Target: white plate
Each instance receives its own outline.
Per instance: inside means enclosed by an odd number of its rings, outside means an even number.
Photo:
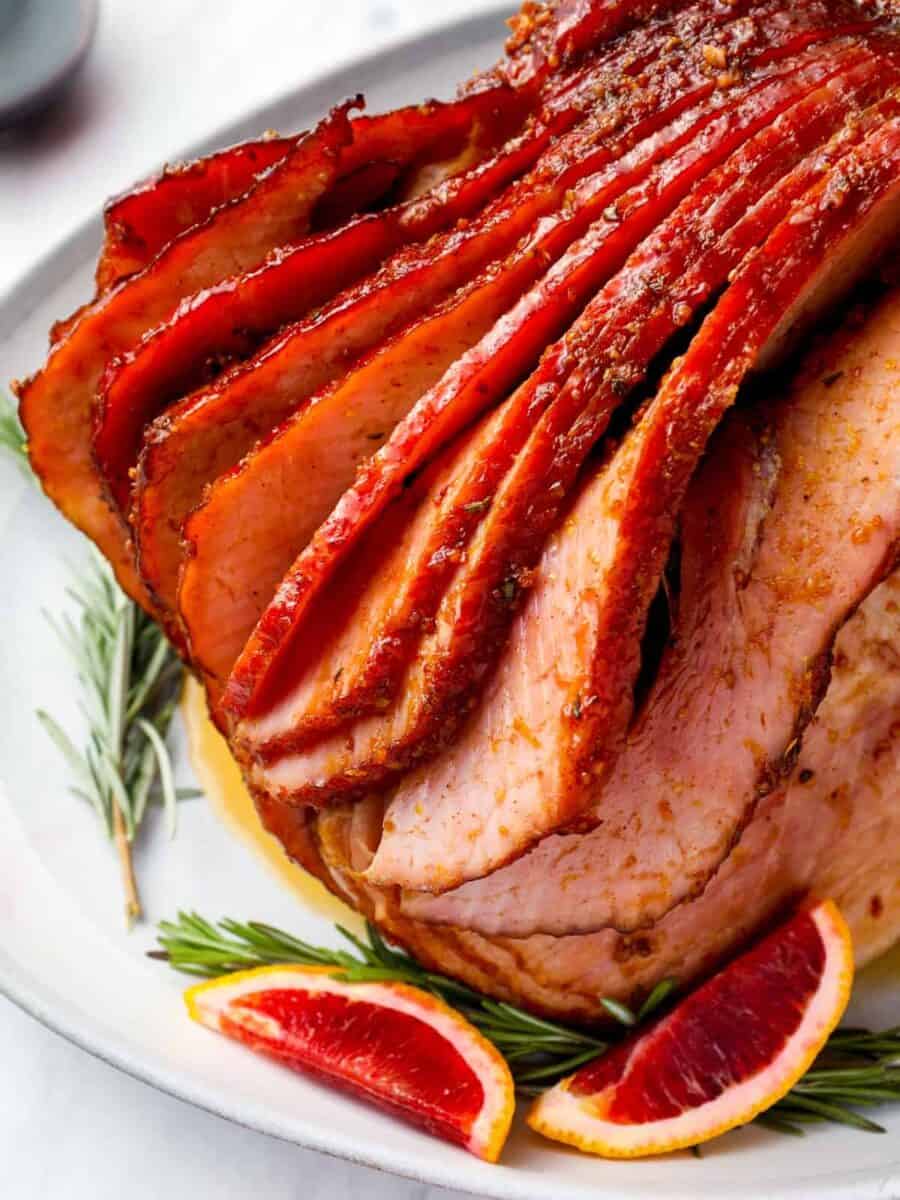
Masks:
[[[33,715],[43,705],[69,726],[77,722],[72,674],[40,612],[61,610],[68,563],[84,562],[85,544],[7,462],[0,465],[0,966],[2,991],[39,1019],[106,1061],[181,1098],[253,1128],[308,1146],[432,1183],[503,1198],[714,1197],[900,1197],[900,1110],[883,1114],[891,1132],[882,1138],[837,1128],[819,1128],[800,1141],[755,1129],[735,1132],[706,1150],[701,1160],[686,1154],[643,1163],[609,1164],[554,1147],[517,1127],[500,1167],[491,1167],[368,1108],[268,1063],[191,1024],[183,1014],[180,977],[143,957],[153,940],[149,925],[126,937],[121,928],[117,868],[109,846],[98,836],[93,816],[67,795],[67,772]],[[146,908],[153,922],[184,906],[214,916],[252,917],[284,926],[313,941],[331,942],[333,914],[299,903],[201,801],[182,805],[179,836],[170,845],[155,828],[138,848],[138,866]],[[496,15],[463,23],[333,74],[212,137],[207,146],[222,145],[266,128],[298,129],[312,122],[340,97],[363,89],[373,110],[452,92],[457,80],[492,61],[500,47],[502,26]],[[0,380],[27,373],[41,363],[49,326],[88,296],[101,231],[97,218],[42,261],[0,304]],[[858,991],[856,1016],[882,1026],[900,1019],[900,960],[897,956]],[[182,745],[179,768],[188,771]]]

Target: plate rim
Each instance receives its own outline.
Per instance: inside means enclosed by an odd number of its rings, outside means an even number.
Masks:
[[[460,1159],[458,1172],[445,1164],[389,1147],[362,1148],[350,1136],[298,1118],[290,1130],[280,1126],[276,1116],[259,1111],[259,1106],[220,1100],[206,1084],[133,1053],[125,1036],[79,1022],[79,1010],[61,998],[0,947],[0,994],[47,1029],[102,1062],[145,1085],[241,1127],[316,1152],[421,1183],[500,1200],[546,1200],[551,1188],[556,1196],[570,1200],[639,1200],[650,1193],[641,1188],[626,1190],[554,1180],[527,1170]],[[502,34],[502,20],[515,6],[514,2],[495,3],[471,16],[459,18],[421,33],[394,37],[373,53],[359,53],[337,67],[314,74],[296,87],[281,92],[177,151],[171,160],[192,159],[247,135],[246,126],[263,121],[270,110],[294,99],[300,104],[320,91],[353,91],[353,74],[377,62],[385,66],[416,50],[433,57],[447,50],[486,40],[491,33]],[[59,238],[0,293],[0,345],[27,319],[43,298],[52,274],[57,287],[68,273],[82,265],[88,243],[93,244],[101,227],[101,215],[96,213],[79,221],[68,233]],[[833,1181],[816,1176],[796,1177],[780,1192],[781,1196],[821,1200],[884,1200],[887,1187],[900,1186],[899,1163],[845,1172]],[[761,1195],[736,1185],[736,1196]],[[45,870],[30,846],[36,869]]]

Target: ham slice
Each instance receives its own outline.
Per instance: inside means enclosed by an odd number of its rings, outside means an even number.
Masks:
[[[828,152],[806,157],[845,119],[852,96],[863,103],[877,87],[883,64],[859,63],[773,120],[762,105],[754,115],[761,129],[718,170],[712,171],[591,304],[555,354],[547,357],[529,385],[507,403],[503,427],[518,433],[518,442],[494,436],[487,451],[480,437],[457,474],[472,476],[467,502],[490,506],[436,615],[436,632],[421,641],[416,661],[394,680],[398,703],[370,720],[307,748],[303,760],[285,759],[254,775],[260,785],[281,787],[297,800],[317,802],[381,785],[452,736],[502,639],[517,597],[505,595],[504,581],[521,579],[537,557],[581,460],[575,453],[562,465],[558,448],[583,401],[576,393],[573,408],[559,400],[538,421],[575,354],[609,355],[608,362],[628,361],[635,380],[676,329],[725,281],[729,273],[839,154],[886,115],[881,106],[845,127]],[[430,576],[429,606],[416,575],[416,560],[406,545],[398,547],[396,575],[405,561],[413,603],[407,607],[417,625],[432,619],[445,582],[457,561],[445,551],[460,548],[459,538],[444,533],[456,499],[452,490],[437,503],[427,504],[419,523],[432,526],[431,537],[420,537],[421,572]],[[316,715],[308,712],[302,673],[286,699],[253,725],[266,756],[276,759],[275,750],[297,750]],[[505,480],[488,466],[506,464],[530,432],[532,437]],[[389,624],[374,643],[376,654],[392,647],[395,629]],[[597,416],[591,433],[575,443],[583,458],[602,425]],[[618,347],[613,326],[640,331]],[[369,537],[372,551],[389,536],[376,524]],[[333,606],[321,605],[321,624],[335,626]],[[622,399],[615,387],[608,392],[607,416]],[[685,173],[677,159],[671,165],[671,176],[683,181]],[[370,593],[383,585],[380,577],[371,573]],[[738,123],[728,120],[728,136],[739,136]],[[403,599],[390,573],[386,587]],[[367,629],[354,623],[353,630],[364,638]],[[341,578],[335,588],[353,592]],[[324,643],[313,634],[313,647]]]
[[[497,321],[497,310],[488,313],[489,331],[420,398],[383,447],[368,463],[285,577],[278,594],[252,634],[230,678],[223,710],[231,720],[262,711],[278,691],[278,660],[291,661],[291,644],[300,644],[304,611],[361,535],[402,487],[403,479],[480,412],[503,397],[526,375],[549,340],[560,335],[595,289],[619,267],[637,242],[690,187],[704,168],[715,164],[708,127],[721,131],[710,96],[698,110],[686,109],[668,126],[638,144],[620,161],[574,188],[575,215],[563,214],[527,246],[498,277],[489,279],[481,295],[494,304],[502,282],[503,308],[522,292],[522,270],[534,270],[534,242],[555,241],[582,231],[588,219],[597,224],[557,262],[537,285]],[[618,222],[615,201],[647,178],[647,202],[634,221]],[[683,177],[665,175],[665,163],[682,148]],[[186,565],[181,601],[183,615],[188,574],[201,575],[197,557]],[[224,579],[228,595],[248,590],[234,587],[236,578],[249,578],[246,565],[239,577],[229,572]],[[737,107],[744,94],[738,87],[719,100],[723,107]],[[195,607],[198,614],[220,612],[207,595],[207,605]],[[256,553],[269,540],[258,536],[251,542]],[[650,201],[653,187],[661,187],[656,209]],[[195,554],[200,554],[192,523],[190,534]],[[241,727],[240,738],[252,741],[252,731]],[[483,302],[477,294],[469,303],[477,303],[484,320]],[[205,578],[214,578],[210,556]],[[759,82],[746,85],[752,92],[764,86]],[[421,351],[412,357],[416,367],[421,361]],[[612,219],[600,220],[604,213],[613,212]],[[278,563],[283,571],[290,560]]]
[[[897,651],[900,605],[900,578],[893,576],[876,589],[838,635],[829,690],[808,731],[790,782],[764,798],[740,842],[701,897],[681,905],[651,927],[626,935],[611,930],[565,937],[491,938],[464,929],[429,925],[411,919],[400,910],[393,889],[374,889],[362,875],[380,829],[376,804],[320,812],[310,826],[307,812],[285,806],[263,807],[260,814],[292,856],[301,855],[336,892],[377,923],[385,935],[409,949],[426,966],[451,975],[488,994],[557,1018],[598,1021],[605,1016],[599,1000],[605,996],[638,1005],[661,979],[674,978],[682,987],[707,974],[804,891],[834,897],[851,928],[858,967],[892,946],[900,934],[900,794],[895,784],[900,764],[900,656]]]
[[[207,219],[214,209],[240,196],[252,186],[259,174],[281,160],[293,146],[297,138],[267,138],[243,143],[190,163],[165,168],[159,175],[110,200],[104,210],[105,237],[95,275],[97,297],[129,276],[144,268],[174,237]],[[50,333],[51,345],[66,336],[89,306],[89,302],[52,326]]]
[[[524,936],[537,932],[569,934],[612,926],[625,931],[655,922],[674,906],[704,889],[764,797],[794,765],[803,733],[828,682],[832,641],[845,620],[892,566],[900,543],[900,379],[895,368],[900,336],[900,295],[896,292],[813,354],[794,387],[778,404],[736,414],[710,447],[709,459],[692,484],[682,516],[682,587],[672,644],[618,762],[579,825],[597,825],[591,833],[554,834],[510,866],[443,896],[409,895],[403,906],[408,915],[494,933]]]
[[[900,119],[892,118],[871,134],[813,189],[743,267],[682,359],[678,360],[630,436],[589,483],[543,557],[539,580],[515,621],[505,657],[458,742],[436,762],[409,773],[392,796],[385,818],[385,834],[370,869],[372,880],[427,891],[444,891],[486,874],[514,858],[544,835],[578,818],[619,753],[630,718],[646,612],[659,581],[686,486],[709,437],[734,398],[748,371],[765,363],[790,330],[806,322],[865,269],[895,235],[900,217]]]
[[[95,298],[148,265],[175,237],[206,220],[215,209],[243,195],[293,147],[299,135],[280,137],[267,135],[258,140],[242,143],[192,162],[168,165],[157,175],[109,201],[104,211],[105,238],[95,273],[96,285]],[[313,227],[328,228],[368,205],[392,185],[400,171],[388,162],[363,165],[338,181],[317,207]],[[65,319],[55,322],[50,331],[51,344],[63,339],[90,305],[86,303]]]

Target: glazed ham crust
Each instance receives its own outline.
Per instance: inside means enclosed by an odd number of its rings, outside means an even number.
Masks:
[[[335,892],[375,920],[381,930],[435,970],[446,972],[495,997],[519,1002],[551,1017],[590,1021],[603,1019],[600,996],[638,1005],[663,978],[675,978],[683,988],[737,950],[781,909],[805,891],[835,897],[851,926],[858,966],[890,947],[900,934],[900,814],[895,777],[900,764],[900,657],[896,651],[900,619],[900,579],[893,576],[875,591],[837,637],[830,689],[809,729],[789,782],[763,800],[744,835],[706,891],[647,929],[626,935],[610,930],[570,936],[490,937],[458,927],[428,925],[403,914],[394,889],[377,889],[365,883],[364,870],[378,816],[354,819],[346,808],[308,818],[302,811],[281,808],[272,827],[291,853],[301,854]],[[263,804],[260,815],[268,822],[270,809]]]
[[[251,635],[229,679],[222,711],[231,722],[262,712],[281,693],[279,665],[302,640],[303,621],[316,595],[331,582],[334,571],[401,488],[407,475],[422,466],[440,445],[519,383],[542,349],[563,331],[587,297],[577,290],[569,301],[570,271],[574,267],[591,289],[605,283],[610,262],[598,253],[608,242],[602,221],[571,251],[564,267],[556,267],[499,320],[473,349],[461,356],[430,391],[426,392],[380,450],[367,463],[286,574],[274,599]],[[743,92],[706,90],[700,106],[691,107],[683,98],[638,132],[646,136],[621,161],[582,185],[594,193],[595,202],[586,209],[596,222],[629,187],[636,186],[653,165],[664,171],[667,158],[703,134],[719,108],[739,107]],[[770,49],[762,55],[763,64],[775,60],[769,70],[778,74],[778,59],[788,58],[826,35],[824,30],[812,31],[787,27],[772,30]],[[621,223],[616,240],[628,236],[628,222]],[[252,730],[241,727],[238,736],[252,742]],[[625,249],[615,266],[620,268],[630,248]],[[599,273],[590,270],[592,262],[601,268]]]
[[[419,249],[400,254],[355,292],[340,296],[308,326],[299,326],[208,397],[194,397],[150,438],[142,460],[135,518],[142,563],[158,552],[169,523],[149,508],[166,500],[152,478],[167,461],[174,464],[161,484],[169,496],[189,474],[203,478],[209,453],[221,471],[220,445],[230,455],[253,434],[275,398],[295,407],[286,422],[213,487],[183,528],[187,545],[178,600],[195,661],[215,680],[225,681],[240,651],[242,660],[229,682],[229,705],[240,707],[244,690],[268,686],[272,632],[285,618],[277,603],[252,633],[283,576],[314,534],[327,547],[315,568],[319,576],[343,556],[362,517],[337,546],[329,541],[343,518],[341,509],[317,532],[337,504],[348,509],[355,494],[366,497],[366,520],[404,471],[416,469],[435,447],[517,382],[548,341],[563,330],[601,278],[604,265],[577,239],[630,186],[712,115],[697,102],[736,103],[738,97],[719,97],[696,55],[676,46],[650,59],[645,38],[604,60],[576,88],[591,86],[592,105],[585,119],[548,149],[532,171],[489,206],[479,219],[430,241],[425,257]],[[764,64],[814,37],[803,13],[765,40]],[[760,40],[737,19],[719,29],[721,39],[737,62],[752,58]],[[391,465],[367,486],[353,478],[384,442],[385,449],[371,461]],[[643,87],[622,89],[620,63],[629,65],[624,77],[643,66]],[[299,613],[291,644],[304,641]],[[374,339],[377,345],[368,356],[353,364]],[[306,498],[302,513],[293,498],[300,493]],[[298,563],[293,578],[309,568]]]
[[[422,758],[430,729],[446,740],[488,664],[478,658],[479,647],[500,647],[502,628],[513,612],[516,588],[510,598],[503,593],[508,581],[517,581],[532,567],[582,456],[621,398],[612,388],[591,432],[582,434],[568,460],[558,454],[559,439],[576,412],[564,395],[551,406],[555,381],[566,378],[566,367],[592,346],[614,346],[612,314],[623,326],[641,330],[626,356],[635,373],[726,277],[728,271],[830,161],[821,153],[789,174],[770,196],[766,188],[845,116],[848,92],[826,87],[775,121],[761,137],[774,139],[785,154],[759,156],[758,139],[751,140],[721,170],[712,173],[589,306],[554,358],[548,358],[527,386],[507,404],[503,429],[521,428],[519,446],[495,437],[488,452],[480,439],[467,452],[469,470],[477,484],[462,503],[462,519],[483,516],[469,544],[452,535],[442,542],[439,529],[422,555],[431,570],[432,610],[420,601],[413,611],[419,622],[436,612],[436,632],[424,638],[415,661],[397,683],[399,700],[380,717],[338,731],[332,740],[315,742],[298,758],[275,758],[271,771],[257,776],[266,786],[283,787],[286,799],[323,802],[331,796],[364,793],[367,787],[398,775],[404,766]],[[468,547],[443,600],[438,589],[444,573],[455,564],[447,550]],[[532,434],[505,480],[485,466],[505,461]],[[729,231],[729,223],[759,197],[751,218]],[[271,728],[282,717],[278,708],[258,728]],[[646,281],[655,280],[665,289],[662,304]],[[749,164],[762,160],[768,168],[753,175]],[[406,547],[397,548],[410,570]],[[278,749],[295,747],[283,736]],[[373,547],[378,541],[378,529],[368,536]],[[343,577],[337,585],[345,593],[349,582]],[[581,344],[572,335],[584,328]],[[426,519],[434,504],[423,504]]]
[[[109,203],[94,298],[53,328],[47,365],[18,389],[33,465],[51,499],[105,552],[125,590],[153,614],[200,679],[267,826],[292,857],[424,962],[487,993],[571,1020],[598,1021],[601,995],[637,1003],[664,976],[689,986],[808,889],[834,895],[848,916],[862,961],[900,934],[898,827],[900,436],[895,393],[900,341],[900,18],[881,0],[525,0],[502,59],[445,100],[364,116],[357,96],[303,135],[266,136],[165,171]]]

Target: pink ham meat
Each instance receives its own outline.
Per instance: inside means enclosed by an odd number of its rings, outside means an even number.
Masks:
[[[740,259],[773,226],[837,154],[890,112],[892,101],[847,124],[828,152],[804,159],[845,119],[851,99],[865,103],[884,67],[871,62],[853,67],[772,121],[757,117],[763,128],[692,194],[639,250],[623,272],[591,304],[555,355],[548,356],[531,382],[505,405],[501,429],[516,436],[479,438],[454,473],[470,482],[462,496],[453,488],[424,502],[414,533],[389,558],[383,579],[371,564],[394,535],[376,524],[359,558],[371,565],[349,569],[368,581],[368,596],[384,587],[395,610],[407,614],[407,644],[435,617],[435,606],[466,542],[458,528],[485,515],[436,617],[437,631],[422,642],[415,662],[403,673],[395,654],[398,625],[387,623],[373,640],[373,656],[394,664],[395,706],[321,743],[309,738],[310,731],[322,728],[310,706],[310,687],[301,673],[285,701],[253,724],[259,742],[270,757],[312,741],[302,759],[285,760],[254,776],[261,786],[283,786],[291,770],[290,793],[295,800],[319,802],[381,785],[453,734],[489,661],[477,647],[496,653],[516,598],[504,595],[504,580],[521,578],[538,554],[567,489],[555,450],[573,416],[567,406],[556,402],[539,422],[541,403],[548,405],[571,345],[586,354],[596,339],[597,355],[615,348],[613,335],[603,336],[613,321],[641,333],[623,348],[632,367],[648,363],[676,328],[720,285]],[[353,658],[346,643],[367,638],[367,624],[351,620],[345,637],[334,636],[341,623],[332,605],[321,604],[319,620],[333,635],[311,634],[310,645],[325,647],[329,666],[316,672],[342,670],[335,684],[343,690],[350,685]],[[334,584],[353,612],[353,595],[365,611],[375,604],[354,594],[353,583],[340,575]],[[505,480],[505,468],[530,432],[529,445]],[[404,587],[395,583],[406,565],[409,600],[404,606]],[[517,559],[507,556],[510,537],[520,542]],[[622,398],[612,389],[607,412]],[[671,169],[675,178],[684,176],[677,158]],[[568,471],[577,470],[579,458],[573,456]],[[766,195],[786,170],[785,180]],[[373,694],[383,705],[384,689]],[[592,438],[582,438],[585,452]]]
[[[607,78],[619,88],[621,65],[636,55],[630,71],[656,56],[657,89],[627,89],[624,96],[594,108],[587,125],[561,141],[537,169],[476,222],[433,247],[426,263],[418,252],[399,257],[377,280],[344,298],[309,326],[302,326],[211,391],[185,400],[149,433],[141,462],[133,517],[144,575],[153,590],[171,606],[181,557],[178,537],[183,517],[199,499],[204,482],[227,470],[288,407],[297,406],[360,350],[383,335],[386,326],[427,308],[438,287],[446,291],[467,278],[475,263],[501,255],[541,216],[558,205],[570,184],[611,155],[610,145],[596,139],[615,126],[621,108],[644,118],[629,136],[634,141],[689,104],[676,90],[694,80],[693,100],[713,87],[693,53],[659,53],[659,42],[645,34],[587,75],[594,88]],[[312,474],[321,475],[313,430],[340,404],[346,413],[360,411],[341,393],[299,409],[291,430],[258,462],[248,462],[236,478],[226,480],[195,526],[194,560],[183,603],[196,657],[210,677],[225,675],[276,584],[315,525],[287,528],[282,508],[270,505],[272,482],[288,470],[303,488]],[[389,346],[371,368],[376,396],[389,398],[393,408],[409,404],[434,378],[502,312],[544,267],[543,255],[558,255],[578,232],[577,217],[537,231],[499,278],[488,275],[476,297],[463,296],[450,314],[436,313],[437,329],[418,323],[402,347]],[[331,454],[328,462],[344,467],[328,509],[351,479],[358,457],[370,455],[394,424],[381,408],[371,414],[344,456]],[[742,23],[723,33],[725,45],[748,54],[755,41]],[[232,596],[247,597],[248,614],[221,619],[220,604]],[[230,562],[252,544],[255,556],[245,583],[234,586],[244,561]],[[811,35],[793,19],[780,36],[805,41]],[[411,382],[397,364],[397,354],[410,356],[416,372]],[[698,22],[687,13],[680,28],[686,36]],[[216,613],[213,627],[203,626],[203,612]],[[668,110],[656,111],[667,95],[676,101]],[[235,514],[239,512],[243,535],[236,539]],[[252,526],[256,512],[267,526]],[[389,289],[389,305],[380,289]]]
[[[265,709],[278,689],[279,659],[294,665],[289,651],[295,639],[299,644],[303,615],[316,592],[324,586],[356,540],[399,489],[404,478],[459,429],[491,403],[502,398],[527,372],[548,340],[560,334],[592,292],[622,263],[636,241],[687,191],[702,169],[704,141],[699,132],[714,124],[715,110],[708,99],[698,113],[688,109],[665,131],[639,145],[617,165],[581,183],[575,191],[583,218],[598,218],[631,185],[646,177],[656,157],[663,161],[647,188],[652,188],[669,157],[684,147],[684,161],[693,162],[682,177],[672,178],[656,209],[648,202],[635,222],[624,221],[614,229],[600,223],[583,239],[470,350],[456,359],[441,380],[420,398],[380,452],[371,459],[284,580],[281,588],[251,637],[229,681],[224,710],[232,719]],[[180,603],[196,645],[195,626],[186,615],[188,577],[214,578],[215,562],[222,568],[221,539],[216,557],[209,553],[203,577],[196,558],[186,565]],[[504,272],[502,278],[511,298],[521,291],[521,270]],[[237,578],[251,578],[243,570],[240,576],[229,572],[222,584],[227,598],[247,590],[235,587]],[[206,605],[194,604],[201,621],[221,612],[206,593]],[[201,517],[197,513],[188,531],[195,553],[199,553],[195,524]],[[251,543],[256,556],[268,540],[257,537]],[[496,281],[489,281],[488,299],[496,294]],[[253,733],[244,726],[240,736],[251,742]],[[739,100],[735,90],[727,94],[736,108]],[[270,474],[259,464],[260,479]],[[562,217],[563,228],[573,220]],[[418,366],[423,355],[413,357]],[[695,139],[699,143],[691,159]]]
[[[443,896],[408,895],[403,907],[409,916],[517,937],[539,932],[570,934],[612,926],[625,931],[657,922],[670,908],[703,890],[764,797],[794,765],[804,730],[827,684],[835,632],[889,569],[900,545],[900,294],[892,293],[863,322],[851,321],[839,338],[830,338],[809,360],[799,381],[778,405],[736,415],[711,445],[709,459],[693,483],[682,516],[682,587],[673,642],[617,765],[580,824],[598,826],[588,834],[555,834],[510,866]]]
[[[431,969],[449,974],[490,995],[557,1018],[603,1020],[602,996],[638,1005],[661,979],[674,978],[683,987],[712,971],[805,891],[834,897],[850,924],[858,967],[890,948],[900,933],[900,793],[895,783],[900,766],[900,577],[895,575],[879,586],[839,633],[830,688],[808,731],[790,783],[763,799],[741,841],[701,896],[678,907],[653,926],[628,935],[611,930],[565,937],[489,938],[472,931],[414,922],[399,909],[393,889],[377,890],[362,877],[380,829],[377,811],[365,813],[366,805],[321,812],[310,829],[305,811],[280,807],[269,824],[289,852]]]
[[[371,880],[426,891],[444,891],[499,868],[547,834],[580,816],[616,758],[629,721],[646,612],[659,581],[684,491],[709,437],[750,369],[767,363],[789,334],[812,318],[882,251],[897,229],[900,191],[900,118],[886,121],[809,192],[740,272],[626,440],[585,489],[542,559],[540,578],[514,622],[508,649],[476,712],[454,746],[434,763],[409,773],[393,794],[386,813],[384,835],[370,869]]]
[[[268,256],[258,270],[231,275],[201,293],[185,299],[168,320],[143,338],[135,348],[106,366],[96,407],[93,438],[94,451],[114,502],[126,514],[130,505],[131,478],[145,426],[171,403],[208,381],[221,365],[245,357],[282,326],[332,298],[341,289],[375,269],[387,255],[401,246],[414,243],[476,212],[533,161],[548,140],[552,129],[543,127],[514,138],[490,158],[489,151],[520,129],[527,113],[515,96],[483,93],[466,102],[399,111],[384,119],[393,138],[368,136],[368,152],[384,156],[375,163],[364,163],[333,185],[310,216],[315,232],[332,225],[342,204],[351,206],[338,230],[311,235]],[[379,212],[366,212],[373,167],[397,177],[412,153],[436,156],[415,169],[416,180],[429,179],[432,185],[425,196],[416,194]]]

